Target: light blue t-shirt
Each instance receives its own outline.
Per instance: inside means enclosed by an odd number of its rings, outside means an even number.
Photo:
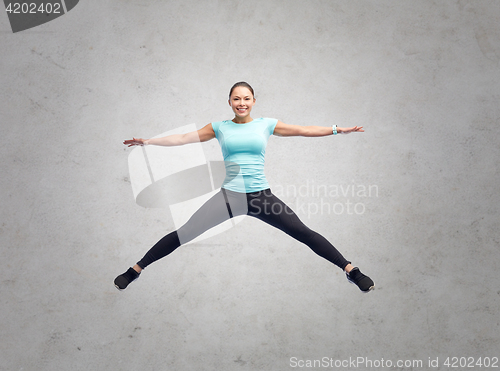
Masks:
[[[270,188],[264,173],[265,151],[268,139],[273,133],[278,120],[269,118],[259,118],[247,123],[239,124],[229,120],[212,123],[212,127],[221,147],[226,169],[226,177],[221,187],[232,191],[246,193],[259,191]]]

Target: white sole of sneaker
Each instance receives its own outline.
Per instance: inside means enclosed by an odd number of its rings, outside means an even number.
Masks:
[[[361,291],[366,294],[366,293],[370,293],[369,292],[374,290],[375,289],[375,285],[371,286],[367,291]]]

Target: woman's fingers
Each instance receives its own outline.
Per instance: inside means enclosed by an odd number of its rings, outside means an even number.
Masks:
[[[357,126],[353,127],[349,129],[348,128],[348,132],[364,132],[363,127],[360,127]]]
[[[125,145],[129,145],[127,146],[130,147],[136,145],[143,145],[143,139],[139,138],[139,139],[134,138],[131,140],[126,140],[122,143]]]
[[[364,130],[362,126],[358,127],[359,126],[353,126],[355,127],[346,128],[342,128],[341,134],[348,134],[352,132],[364,132]]]

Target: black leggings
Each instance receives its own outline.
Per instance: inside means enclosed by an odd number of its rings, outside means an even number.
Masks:
[[[181,228],[168,234],[156,243],[137,264],[143,269],[155,261],[164,257],[172,252],[181,245],[190,241],[211,228],[235,216],[246,215],[255,217],[281,230],[297,240],[309,246],[314,252],[342,269],[349,263],[333,245],[321,235],[305,226],[294,212],[268,189],[250,193],[239,193],[222,188],[218,192],[203,204]]]

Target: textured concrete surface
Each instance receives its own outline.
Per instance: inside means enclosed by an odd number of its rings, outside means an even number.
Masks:
[[[499,357],[499,246],[500,42],[500,1],[361,1],[357,0],[269,1],[106,1],[86,0],[64,16],[33,29],[12,35],[6,13],[0,15],[0,47],[1,203],[0,370],[257,370],[336,369],[313,360],[363,358],[376,364],[359,364],[357,369],[382,368],[381,360],[394,362],[391,370],[446,369],[445,357]],[[134,202],[123,141],[133,136],[147,138],[193,122],[199,127],[212,121],[232,118],[226,97],[231,84],[244,79],[256,88],[257,102],[252,116],[276,117],[289,124],[364,126],[366,133],[324,138],[269,138],[266,173],[272,189],[295,210],[306,224],[329,238],[338,249],[375,280],[378,289],[366,296],[347,282],[341,271],[280,231],[250,218],[221,234],[183,248],[148,268],[137,282],[121,293],[111,284],[115,276],[140,259],[149,247],[174,227],[167,210],[142,208]],[[208,160],[222,159],[216,140],[202,144]],[[396,361],[423,360],[420,364],[396,366]],[[439,359],[439,367],[428,367],[429,359]]]

